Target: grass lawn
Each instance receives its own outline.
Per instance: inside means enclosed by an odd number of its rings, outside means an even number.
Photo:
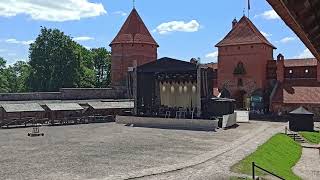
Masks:
[[[294,180],[301,179],[292,172],[292,168],[297,162],[300,158],[302,153],[302,149],[300,145],[287,136],[282,134],[277,134],[271,138],[264,144],[259,147],[256,151],[239,162],[232,167],[232,171],[244,174],[252,175],[252,162],[254,162],[259,166],[272,172],[286,179]],[[259,170],[256,170],[256,174],[260,176],[266,175]]]
[[[298,133],[304,137],[302,138],[305,138],[309,143],[316,144],[320,144],[320,132],[300,132]]]

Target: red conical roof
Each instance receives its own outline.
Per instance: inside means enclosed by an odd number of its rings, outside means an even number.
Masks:
[[[241,19],[226,36],[225,38],[216,45],[216,47],[220,47],[234,45],[254,44],[262,44],[260,43],[266,44],[270,46],[275,49],[276,49],[261,33],[253,23],[245,16],[244,15]]]
[[[134,8],[131,12],[121,29],[117,35],[111,43],[110,46],[117,44],[129,43],[131,44],[135,43],[146,44],[150,44],[158,46],[157,42],[154,39],[145,25],[138,13],[136,9]]]

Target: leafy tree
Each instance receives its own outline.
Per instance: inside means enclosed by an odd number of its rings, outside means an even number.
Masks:
[[[6,66],[6,60],[4,60],[1,56],[0,59],[0,70],[3,70]]]
[[[30,77],[29,81],[30,89],[36,91],[56,91],[63,87],[69,88],[76,87],[80,87],[81,83],[80,84],[81,76],[80,78],[81,70],[81,52],[78,47],[79,45],[75,42],[68,36],[62,32],[57,29],[52,29],[42,28],[39,36],[37,37],[35,42],[31,44],[29,49],[30,55],[29,54],[30,62],[29,62],[31,69]]]
[[[61,88],[74,88],[83,87],[87,88],[98,87],[107,87],[110,83],[111,53],[104,48],[100,48],[89,50],[85,48],[57,29],[52,29],[42,28],[39,35],[34,43],[31,44],[29,50],[29,62],[17,61],[13,66],[6,67],[6,61],[2,58],[0,58],[0,92],[15,92],[38,91],[57,91]]]
[[[12,66],[10,66],[6,67],[6,63],[4,59],[0,57],[0,92],[5,93],[25,92],[28,91],[27,86],[26,87],[28,76],[29,78],[30,69],[29,65],[26,62],[22,61],[18,61]]]
[[[93,54],[94,66],[96,74],[96,87],[107,87],[110,85],[111,79],[111,53],[105,48],[97,48],[91,50]]]
[[[8,83],[7,84],[7,92],[11,93],[16,92],[17,92],[17,76],[12,66],[9,66],[9,67],[3,70],[3,73]]]
[[[29,91],[28,87],[30,71],[30,67],[28,63],[23,61],[17,61],[13,66],[12,68],[15,73],[16,79],[17,77],[16,84],[16,91],[14,92],[25,92]]]
[[[7,78],[5,74],[6,61],[1,57],[0,58],[0,93],[5,93],[9,91],[9,86]]]
[[[82,46],[80,45],[78,45],[78,49],[80,54],[81,54],[80,75],[80,87],[87,88],[91,88],[95,87],[95,73],[94,68],[93,55],[90,50],[88,50]]]

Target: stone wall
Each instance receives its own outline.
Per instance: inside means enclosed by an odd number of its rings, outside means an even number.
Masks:
[[[64,88],[60,90],[61,94],[61,99],[64,100],[75,100],[94,99],[121,99],[126,98],[126,90],[121,89],[103,88]]]
[[[218,121],[216,120],[210,120],[190,119],[177,119],[165,118],[145,117],[124,116],[116,116],[116,122],[119,124],[132,124],[136,126],[145,127],[163,128],[168,129],[178,129],[199,130],[206,130],[211,131],[215,130],[218,126]]]
[[[35,92],[33,93],[0,93],[0,101],[23,101],[40,100],[60,100],[61,98],[61,93],[59,92]]]
[[[127,94],[125,89],[100,88],[63,88],[58,92],[43,92],[21,93],[0,93],[0,101],[21,101],[42,100],[75,100],[96,99],[123,99],[127,98]]]

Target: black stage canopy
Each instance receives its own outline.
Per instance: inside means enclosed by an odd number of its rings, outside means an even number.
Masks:
[[[180,60],[165,57],[155,61],[138,67],[137,70],[138,73],[171,73],[190,72],[196,72],[197,70],[197,65],[192,63]]]

